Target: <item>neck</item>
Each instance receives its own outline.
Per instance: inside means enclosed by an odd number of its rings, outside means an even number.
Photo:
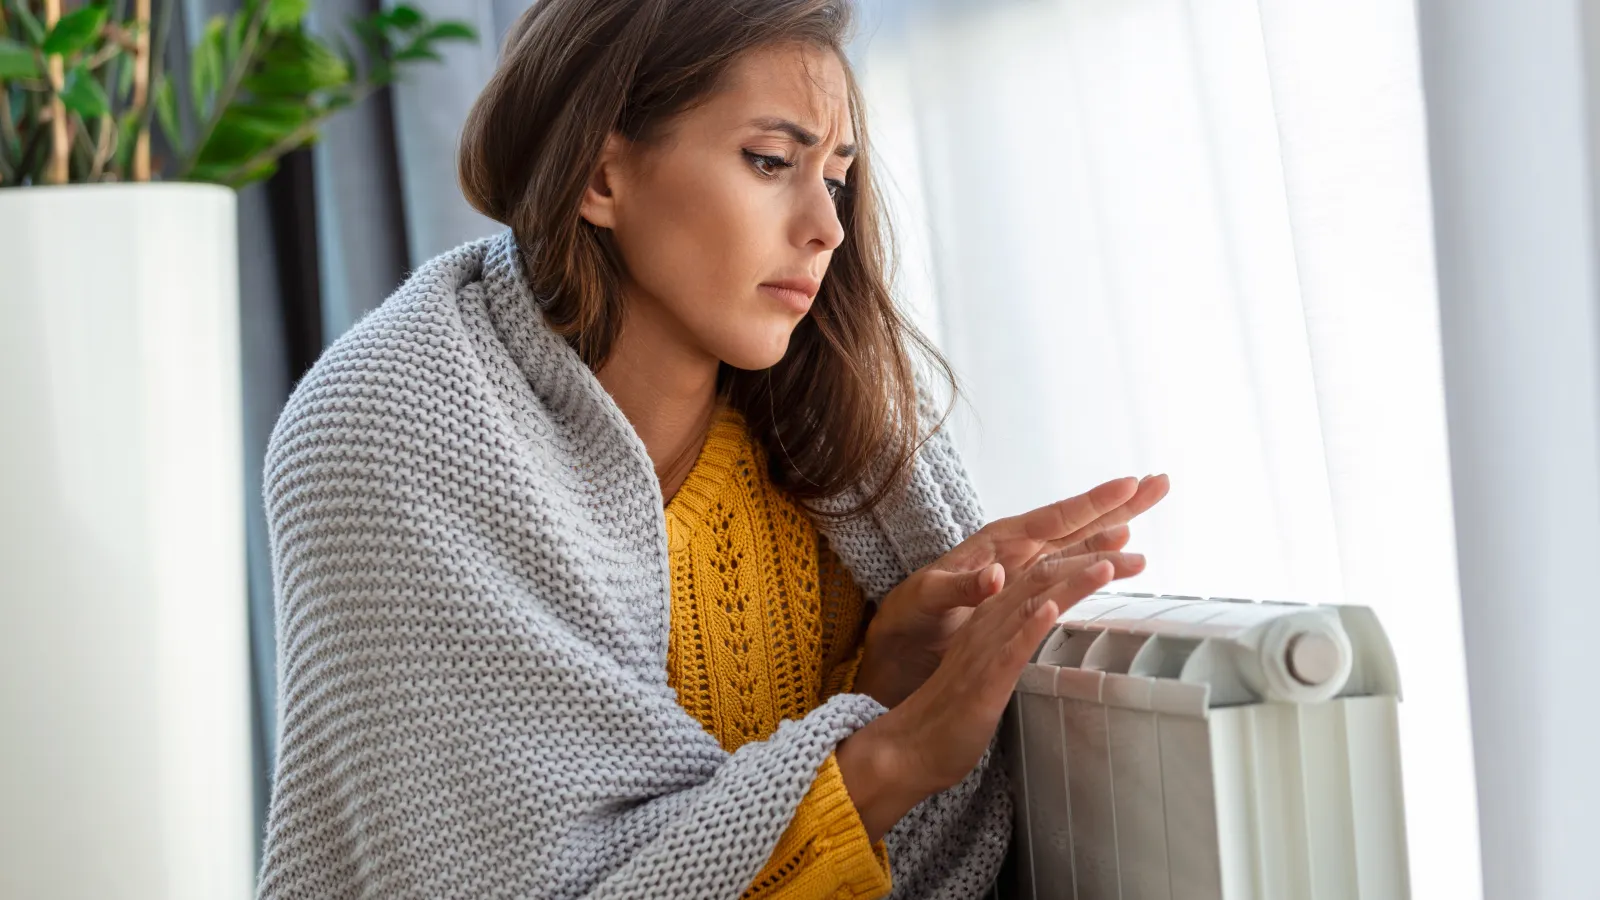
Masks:
[[[652,302],[628,300],[623,326],[608,358],[595,375],[643,440],[661,483],[663,499],[669,501],[694,465],[715,411],[718,359],[694,348],[672,318]]]

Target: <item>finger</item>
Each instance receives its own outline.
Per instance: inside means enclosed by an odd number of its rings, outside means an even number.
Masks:
[[[1131,577],[1142,572],[1146,566],[1146,557],[1141,553],[1121,551],[1103,551],[1093,553],[1075,554],[1062,552],[1042,557],[1040,561],[1051,560],[1071,561],[1086,567],[1102,560],[1111,562],[1114,567],[1113,579]]]
[[[1046,636],[1058,617],[1059,613],[1099,590],[1113,579],[1114,565],[1108,560],[1102,560],[1074,572],[1045,591],[1032,596],[1018,607],[1009,623],[1013,630],[1004,645],[1004,665],[1015,665],[1018,671]]]
[[[1109,560],[1102,560],[1077,572],[1073,576],[1056,583],[1048,590],[1038,596],[1051,601],[1059,610],[1064,611],[1103,588],[1113,580],[1115,568]]]
[[[1170,490],[1170,478],[1165,474],[1147,475],[1140,480],[1138,488],[1128,502],[1114,512],[1114,517],[1106,524],[1113,525],[1128,521],[1141,515],[1166,497]]]
[[[966,626],[984,634],[988,640],[998,640],[997,631],[1009,631],[1016,624],[1009,620],[1038,596],[1055,593],[1063,584],[1084,584],[1098,579],[1085,573],[1098,566],[1105,566],[1115,573],[1116,565],[1107,560],[1096,560],[1079,557],[1063,557],[1043,561],[1029,569],[1025,576],[1009,585],[994,598],[980,605]]]
[[[1124,549],[1131,537],[1131,531],[1127,524],[1118,524],[1079,540],[1048,542],[1027,564],[1031,565],[1046,557],[1061,555],[1081,555],[1101,551],[1112,551]]]
[[[974,578],[973,588],[976,598],[976,602],[981,602],[998,593],[1003,589],[1005,582],[1005,569],[1000,563],[993,563],[978,571]]]
[[[1049,634],[1061,612],[1055,601],[1045,596],[1035,596],[1030,609],[1025,609],[1016,631],[1000,650],[1000,667],[1002,671],[1002,681],[1012,690],[1016,689],[1016,680],[1022,673],[1022,667],[1034,656],[1034,652]]]
[[[1163,473],[1147,476],[1140,481],[1140,485],[1134,496],[1126,506],[1132,518],[1142,514],[1147,511],[1169,494],[1171,484],[1169,476]]]
[[[1029,592],[1027,580],[1019,582],[996,598],[980,606],[960,632],[961,650],[956,652],[978,664],[979,668],[971,671],[978,676],[976,687],[988,712],[997,717],[1008,700],[1023,667],[1054,625],[1060,610],[1095,592],[1109,582],[1114,566],[1108,561],[1102,560],[1091,565],[1074,567],[1070,575],[1045,593]],[[1043,564],[1047,568],[1062,566],[1059,560]]]
[[[924,595],[930,599],[924,608],[936,612],[977,605],[1000,590],[1003,583],[1003,570],[998,564],[993,563],[975,570],[958,572],[949,572],[931,569],[920,575],[925,581],[923,588]]]
[[[1062,583],[1081,577],[1084,571],[1099,563],[1108,563],[1112,568],[1112,579],[1136,575],[1144,570],[1145,560],[1142,554],[1113,551],[1105,551],[1100,553],[1080,555],[1059,555],[1044,559],[1028,570],[1021,580],[1025,585],[1023,589],[1026,593],[1036,595],[1050,592]]]
[[[962,605],[974,605],[997,593],[1002,589],[1004,581],[1004,569],[999,563],[992,563],[977,570],[964,574],[964,581],[962,585],[962,591],[971,603]]]
[[[1140,485],[1139,481],[1130,476],[1103,483],[1083,494],[1055,502],[1019,515],[997,520],[985,526],[997,541],[1025,539],[1041,543],[1064,539],[1086,528],[1102,517],[1122,506],[1134,497]]]
[[[1131,528],[1126,524],[1116,524],[1088,538],[1077,545],[1081,547],[1083,553],[1110,550],[1122,550],[1127,544],[1131,536]]]
[[[1170,489],[1170,479],[1164,474],[1147,476],[1138,482],[1137,489],[1127,502],[1111,510],[1079,530],[1050,542],[1045,549],[1052,552],[1083,542],[1106,531],[1123,525],[1147,511],[1167,495]]]
[[[1014,690],[1023,668],[1053,627],[1057,616],[1057,606],[1049,597],[1027,597],[1009,633],[983,634],[975,648],[979,655],[963,680],[972,692],[971,700],[976,701],[979,720],[997,724]]]
[[[1016,632],[1004,645],[1001,662],[1005,675],[1005,681],[1013,689],[1021,671],[1041,642],[1045,640],[1056,623],[1060,609],[1053,599],[1041,595],[1036,597],[1032,608],[1021,621]]]

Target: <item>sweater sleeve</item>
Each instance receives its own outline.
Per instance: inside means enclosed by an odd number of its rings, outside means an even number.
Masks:
[[[743,897],[749,900],[799,900],[836,897],[866,898],[886,896],[893,887],[885,841],[870,842],[854,802],[848,793],[834,755],[830,754],[769,860]],[[835,663],[824,675],[824,700],[851,690],[862,653],[858,635],[861,617],[844,613],[845,621],[831,620],[838,626],[824,631],[823,658]]]
[[[846,789],[835,756],[830,753],[769,860],[743,896],[752,900],[805,900],[836,897],[871,898],[886,896],[892,887],[884,842],[870,843],[853,802]]]

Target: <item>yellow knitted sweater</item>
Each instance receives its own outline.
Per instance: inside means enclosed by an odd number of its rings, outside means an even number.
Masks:
[[[751,439],[739,412],[722,404],[690,474],[666,505],[672,587],[667,676],[682,705],[730,752],[747,742],[769,738],[783,719],[800,718],[834,694],[852,688],[865,618],[862,593],[800,507],[767,478],[765,452]],[[884,842],[871,843],[830,754],[768,862],[744,895],[752,898],[877,897],[888,893],[892,885]]]

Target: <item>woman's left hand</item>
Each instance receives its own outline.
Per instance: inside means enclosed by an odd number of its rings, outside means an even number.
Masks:
[[[1136,480],[1130,477],[1108,481],[1083,494],[989,523],[939,559],[914,573],[884,597],[869,624],[853,690],[870,695],[892,709],[935,671],[952,636],[964,625],[975,606],[1046,557],[1083,556],[1085,566],[1105,558],[1114,564],[1114,578],[1127,578],[1143,570],[1143,556],[1120,552],[1130,538],[1127,523],[1159,502],[1171,487],[1166,475],[1155,475]]]

